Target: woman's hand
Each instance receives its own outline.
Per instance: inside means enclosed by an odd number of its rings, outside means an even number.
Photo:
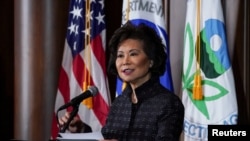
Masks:
[[[78,133],[83,132],[84,124],[78,116],[75,116],[70,123],[68,128],[67,129],[69,132],[74,133]],[[70,112],[66,112],[64,116],[59,119],[59,123],[60,127],[66,126],[65,125],[69,119],[70,117]]]

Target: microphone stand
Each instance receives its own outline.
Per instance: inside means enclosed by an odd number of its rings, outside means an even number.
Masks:
[[[65,133],[66,129],[68,128],[70,123],[75,116],[77,115],[79,109],[79,105],[81,104],[76,104],[78,105],[73,105],[73,109],[71,113],[70,112],[70,116],[67,122],[66,123],[60,130],[61,133]]]

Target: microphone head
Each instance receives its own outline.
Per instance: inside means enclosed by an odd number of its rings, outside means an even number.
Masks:
[[[97,95],[98,91],[98,88],[95,86],[90,86],[88,90],[91,92],[92,96],[93,96]]]

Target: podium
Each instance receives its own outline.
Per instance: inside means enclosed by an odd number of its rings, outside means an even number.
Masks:
[[[57,141],[98,141],[102,139],[104,139],[101,133],[102,132],[93,132],[89,133],[59,133],[60,137],[57,138]]]

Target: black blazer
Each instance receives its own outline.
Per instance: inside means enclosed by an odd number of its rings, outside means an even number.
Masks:
[[[117,97],[112,104],[106,121],[106,125],[102,129],[102,133],[105,139],[114,139],[130,141],[136,140],[141,141],[161,141],[178,141],[183,128],[184,116],[184,107],[179,97],[165,88],[160,83],[158,78],[152,78],[141,86],[135,89],[138,100],[138,104],[132,104],[131,100],[131,96],[132,90],[130,86],[127,87],[120,96]]]

